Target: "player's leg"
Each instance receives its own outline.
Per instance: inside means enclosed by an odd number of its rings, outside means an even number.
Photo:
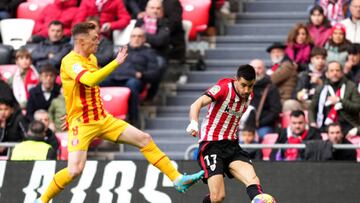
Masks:
[[[154,142],[149,134],[142,131],[129,124],[124,121],[112,118],[109,119],[106,125],[107,126],[103,132],[103,138],[117,142],[130,144],[140,149],[140,151],[149,162],[156,167],[174,182],[176,190],[180,192],[184,192],[191,186],[203,177],[203,170],[195,174],[189,175],[182,175],[174,166],[166,154],[160,150]]]
[[[69,150],[68,159],[68,166],[56,173],[52,181],[40,198],[42,202],[46,203],[56,196],[60,192],[77,177],[80,175],[84,168],[87,157],[87,153],[88,147],[93,139],[95,138],[99,131],[98,129],[100,124],[93,123],[88,125],[86,124],[74,125],[69,127],[68,136],[68,152]]]
[[[58,194],[69,184],[77,177],[81,174],[84,168],[86,160],[87,155],[87,151],[73,151],[75,152],[70,152],[68,156],[68,163],[67,167],[61,170],[55,174],[53,179],[48,187],[45,192],[41,195],[40,199],[42,203],[47,203],[54,197]]]
[[[208,186],[210,193],[209,195],[204,198],[203,203],[220,203],[224,201],[225,197],[225,190],[224,179],[222,174],[218,174],[218,175],[211,176],[211,177],[207,179]]]
[[[210,193],[203,199],[203,203],[221,202],[225,199],[224,173],[228,166],[224,162],[224,158],[227,154],[223,152],[222,148],[224,147],[223,142],[202,142],[199,146],[198,162],[200,166],[205,172],[204,176],[204,180],[208,185]]]
[[[232,175],[237,179],[245,184],[248,195],[251,200],[257,195],[263,193],[262,188],[260,184],[260,181],[255,172],[254,168],[251,164],[244,161],[237,160],[230,163],[229,168]]]

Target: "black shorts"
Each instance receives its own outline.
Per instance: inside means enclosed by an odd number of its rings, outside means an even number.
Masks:
[[[230,163],[237,160],[243,161],[252,164],[252,163],[247,152],[242,149],[239,145],[238,140],[234,141],[226,140],[222,140],[220,141],[204,141],[200,143],[199,147],[198,162],[200,166],[205,172],[204,179],[205,183],[210,176],[221,174],[225,176],[225,173],[229,178],[233,178],[233,175],[230,173],[229,168]]]

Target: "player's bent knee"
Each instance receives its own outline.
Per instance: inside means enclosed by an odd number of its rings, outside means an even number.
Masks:
[[[146,146],[151,142],[152,138],[150,135],[151,134],[146,133],[142,132],[144,133],[141,133],[140,137],[140,141],[139,142],[140,148],[142,148]]]
[[[211,193],[210,196],[211,202],[219,203],[223,202],[225,198],[225,194],[215,193]]]
[[[251,180],[249,184],[249,185],[254,184],[260,184],[260,178],[259,180],[258,176],[254,176]]]
[[[83,170],[83,167],[80,166],[77,166],[69,168],[69,172],[70,176],[74,179],[81,175]]]

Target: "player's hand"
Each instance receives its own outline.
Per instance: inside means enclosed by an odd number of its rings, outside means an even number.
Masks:
[[[66,116],[68,116],[66,114],[59,119],[62,121],[61,128],[62,131],[67,131],[68,129],[68,124],[66,120]]]
[[[198,127],[198,122],[194,120],[191,120],[191,121],[187,128],[186,129],[187,133],[188,133],[194,137],[197,136],[199,130]]]
[[[124,63],[125,60],[128,55],[127,51],[128,49],[128,47],[126,46],[122,47],[121,48],[120,46],[119,51],[116,57],[117,62],[120,64]]]

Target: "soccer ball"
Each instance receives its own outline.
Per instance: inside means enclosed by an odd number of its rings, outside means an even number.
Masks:
[[[260,194],[254,197],[254,199],[250,202],[253,203],[276,203],[275,199],[270,195],[268,194],[262,193],[264,194]]]

